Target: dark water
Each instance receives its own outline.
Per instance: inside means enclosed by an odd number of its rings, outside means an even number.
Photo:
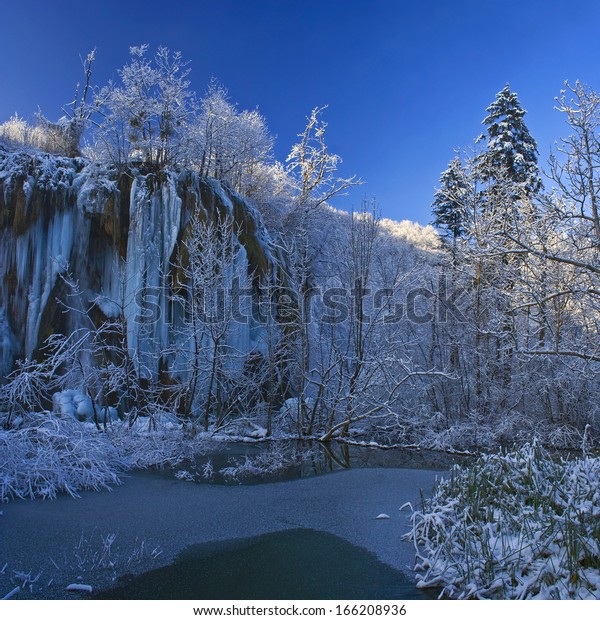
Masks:
[[[382,563],[373,554],[331,534],[305,529],[295,529],[252,538],[192,546],[184,551],[173,564],[138,576],[124,576],[116,588],[98,594],[93,598],[118,599],[200,600],[205,599],[319,599],[406,600],[427,598],[405,575]]]
[[[184,470],[191,475],[195,482],[214,484],[254,484],[299,479],[351,468],[406,468],[448,470],[456,463],[466,464],[472,459],[468,457],[426,450],[402,448],[383,449],[369,446],[361,446],[332,442],[325,444],[315,441],[297,441],[289,440],[252,443],[232,442],[214,449],[192,461],[187,461],[178,465],[174,473]],[[242,465],[249,461],[255,464],[261,473],[252,473],[251,469]],[[210,463],[210,474],[207,475],[206,465]],[[231,472],[235,469],[239,472],[232,476]]]

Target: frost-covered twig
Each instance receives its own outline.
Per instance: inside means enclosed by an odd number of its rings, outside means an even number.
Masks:
[[[17,597],[21,590],[20,586],[17,586],[14,588],[4,596],[3,595],[2,600],[8,600]]]
[[[119,484],[118,472],[128,468],[128,464],[103,434],[90,432],[75,421],[48,415],[31,415],[28,425],[17,430],[6,431],[0,430],[0,502],[15,498],[52,498],[62,491],[76,497],[80,489],[109,489],[111,484]]]

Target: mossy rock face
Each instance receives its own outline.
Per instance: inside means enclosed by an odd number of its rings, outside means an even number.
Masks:
[[[263,224],[257,220],[255,212],[244,200],[239,194],[226,188],[222,189],[232,205],[232,214],[209,183],[203,181],[201,195],[202,203],[210,219],[214,222],[232,216],[235,234],[246,252],[249,264],[249,273],[257,275],[261,280],[270,270],[272,266],[270,261],[261,242],[261,228]]]
[[[253,272],[257,274],[261,279],[269,270],[269,261],[260,242],[257,221],[251,215],[246,204],[237,196],[233,196],[232,200],[234,208],[234,219],[239,240],[246,250],[249,262]]]
[[[216,196],[212,188],[208,183],[201,181],[200,184],[200,200],[208,219],[210,219],[213,223],[217,221],[219,217],[224,218],[228,215],[227,210],[221,202],[216,200]]]
[[[117,250],[121,258],[126,258],[127,251],[129,223],[129,206],[131,189],[133,181],[132,177],[127,174],[121,174],[118,179],[117,184],[117,190],[109,193],[104,202],[101,217],[101,224],[104,231],[112,244]]]
[[[81,286],[84,312],[89,310],[95,298],[116,288],[104,280],[120,277],[129,252],[144,252],[145,248],[129,248],[131,195],[134,179],[143,180],[148,194],[162,200],[162,192],[167,185],[170,192],[176,191],[181,203],[181,212],[172,255],[161,259],[172,292],[180,292],[185,283],[184,273],[189,261],[185,242],[191,232],[193,217],[215,224],[229,217],[233,218],[234,231],[248,258],[248,271],[256,289],[264,276],[275,269],[278,259],[271,258],[267,234],[258,212],[233,190],[213,180],[202,179],[192,171],[117,170],[113,167],[99,168],[80,159],[53,158],[44,155],[14,154],[11,159],[0,153],[0,233],[8,264],[0,266],[0,302],[4,301],[8,311],[8,319],[20,352],[32,346],[31,335],[26,335],[29,324],[29,296],[32,288],[33,270],[21,275],[23,281],[19,282],[16,266],[27,251],[31,257],[41,247],[43,266],[37,271],[42,279],[48,277],[51,258],[45,254],[50,251],[39,243],[34,235],[46,235],[58,212],[70,216],[60,219],[72,227],[73,244],[69,251],[65,243],[60,255],[73,280]],[[73,305],[71,292],[55,273],[43,285],[50,287],[39,312],[39,331],[32,337],[39,347],[47,336],[77,327],[66,323],[63,304]],[[98,325],[106,318],[92,312],[92,320]],[[84,186],[87,194],[78,194]]]
[[[13,217],[14,211],[12,203],[12,196],[7,185],[5,180],[0,180],[0,230],[7,228],[12,227],[13,223]]]
[[[14,184],[10,194],[9,223],[12,215],[12,227],[16,235],[20,235],[25,233],[28,227],[27,201],[24,189],[23,187],[24,179],[16,179]]]
[[[104,207],[102,213],[102,225],[106,234],[111,238],[115,238],[119,230],[119,226],[117,225],[118,217],[116,206],[116,198],[115,194],[110,194],[104,204]]]
[[[8,187],[0,186],[0,193],[7,193],[7,200],[3,200],[2,216],[0,217],[1,227],[11,227],[15,235],[21,235],[37,223],[40,218],[44,218],[47,223],[54,212],[68,208],[72,205],[72,199],[71,192],[65,187],[50,189],[38,184],[35,179],[26,179],[22,177],[14,177]],[[29,192],[24,191],[26,182],[30,184]]]
[[[115,216],[118,221],[118,226],[114,226],[114,232],[113,239],[121,257],[125,258],[127,251],[127,243],[130,220],[130,195],[133,182],[133,178],[129,175],[124,174],[119,177],[117,186],[118,188],[118,193],[115,197]]]
[[[8,226],[10,217],[10,212],[6,203],[3,189],[3,185],[0,181],[0,230]]]
[[[9,268],[4,272],[3,277],[0,275],[2,291],[0,295],[0,307],[4,305],[8,321],[13,324],[18,326],[23,324],[22,312],[20,307],[17,303],[18,278],[15,268]],[[17,350],[12,351],[13,356],[21,352],[21,347],[17,345]],[[5,239],[0,231],[0,248]],[[14,316],[18,320],[10,321]],[[14,334],[14,327],[11,326]],[[14,363],[14,359],[11,361]]]
[[[68,315],[64,310],[64,306],[58,301],[62,299],[67,299],[71,291],[63,280],[59,278],[55,283],[46,305],[43,310],[38,335],[38,342],[40,346],[49,336],[56,334],[68,334],[70,330],[69,327]],[[37,359],[42,358],[42,353],[39,348],[35,353]]]

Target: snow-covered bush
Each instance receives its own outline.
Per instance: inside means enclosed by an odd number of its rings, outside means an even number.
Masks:
[[[267,450],[255,456],[245,456],[244,460],[232,459],[230,466],[220,469],[219,473],[228,481],[239,482],[260,478],[268,475],[276,475],[296,466],[297,467],[314,456],[314,451],[309,449],[305,450],[292,449],[291,452],[287,450],[285,444],[276,444]]]
[[[158,416],[154,419],[148,418],[137,418],[133,426],[129,427],[127,422],[114,423],[108,430],[108,434],[113,445],[132,468],[143,469],[173,466],[187,459],[193,459],[195,455],[200,454],[210,446],[209,442],[203,442],[200,437],[190,438],[182,428],[176,428],[174,422],[168,422],[169,418]]]
[[[100,490],[119,483],[118,473],[128,468],[128,463],[107,438],[105,434],[89,431],[85,426],[72,419],[40,414],[30,414],[27,422],[18,430],[0,431],[0,502],[16,498],[53,498],[59,493],[64,492],[76,497],[79,490],[86,489]]]
[[[56,123],[52,123],[41,114],[36,115],[36,125],[30,125],[16,114],[0,125],[0,142],[12,148],[19,148],[26,147],[60,155],[71,156],[76,153],[80,135],[75,131],[75,125],[66,118],[62,118]]]
[[[2,124],[0,124],[0,140],[11,145],[17,145],[22,146],[30,144],[32,129],[25,120],[15,114]]]
[[[467,419],[449,422],[444,414],[439,413],[429,417],[416,418],[411,424],[414,435],[414,442],[421,447],[444,451],[449,450],[466,450],[480,452],[496,450],[500,448],[511,448],[515,446],[520,446],[535,437],[544,445],[556,447],[549,436],[549,429],[543,428],[536,428],[534,421],[519,413],[507,413],[503,418],[496,420],[484,420],[482,416],[474,411]],[[567,447],[576,448],[581,444],[581,434],[577,440],[573,440]]]
[[[72,415],[26,413],[18,428],[0,431],[0,502],[18,498],[53,498],[64,492],[76,497],[80,490],[101,490],[120,483],[119,473],[129,470],[173,466],[186,459],[192,460],[215,446],[206,435],[191,436],[178,422],[175,416],[157,416],[153,419],[140,417],[130,426],[128,421],[114,421],[99,430],[93,422],[78,422]]]
[[[568,460],[556,460],[534,443],[510,454],[483,456],[470,468],[455,467],[450,476],[440,481],[431,498],[424,501],[424,507],[412,515],[413,528],[405,537],[413,539],[417,550],[418,588],[441,587],[443,595],[453,598],[540,599],[561,599],[598,598],[600,594],[600,458],[585,457]]]

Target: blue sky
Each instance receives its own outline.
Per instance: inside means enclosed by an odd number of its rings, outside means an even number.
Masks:
[[[129,46],[145,43],[179,49],[192,63],[192,85],[201,94],[212,75],[227,86],[234,101],[244,108],[260,107],[277,139],[277,157],[284,159],[313,106],[326,104],[331,150],[343,156],[342,174],[358,174],[368,183],[335,204],[346,209],[359,204],[362,194],[376,195],[384,216],[428,223],[434,187],[457,147],[468,146],[481,131],[486,108],[507,81],[528,111],[526,121],[545,159],[553,142],[565,131],[561,115],[552,108],[565,79],[582,81],[597,89],[600,84],[600,3],[595,0],[423,0],[416,2],[377,0],[194,0],[108,2],[0,0],[0,121],[16,112],[30,118],[39,106],[49,118],[57,118],[81,76],[80,56],[97,46],[95,82],[103,85],[127,60]]]

